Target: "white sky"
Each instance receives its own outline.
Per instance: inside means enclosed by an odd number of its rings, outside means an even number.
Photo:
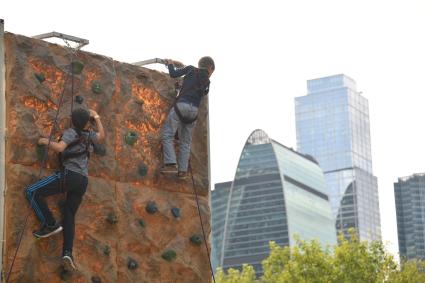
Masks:
[[[175,59],[194,66],[202,55],[210,55],[216,60],[216,70],[211,79],[210,108],[212,169],[212,184],[233,179],[239,156],[246,139],[255,128],[262,128],[272,138],[290,147],[296,148],[294,105],[294,97],[307,94],[305,80],[342,73],[352,77],[357,83],[357,87],[369,101],[374,175],[378,177],[383,240],[388,241],[391,252],[398,253],[393,184],[399,177],[425,171],[424,159],[425,153],[425,104],[424,80],[425,52],[425,2],[420,0],[366,0],[228,1],[176,0],[134,1],[127,0],[115,1],[38,1],[4,0],[0,6],[0,18],[5,19],[5,31],[30,36],[52,31],[56,31],[90,39],[90,44],[84,50],[109,56],[124,62],[133,62],[157,57]]]

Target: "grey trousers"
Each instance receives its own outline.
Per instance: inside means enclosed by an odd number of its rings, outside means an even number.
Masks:
[[[190,124],[184,124],[179,119],[173,108],[172,108],[169,113],[162,130],[162,144],[163,148],[164,164],[177,163],[178,165],[178,171],[187,172],[190,155],[190,149],[192,137],[192,132],[195,125],[196,121]],[[198,108],[188,103],[182,102],[177,104],[177,106],[183,116],[189,118],[194,118],[198,112]],[[179,155],[176,163],[176,156],[174,146],[174,137],[177,130],[178,131]]]

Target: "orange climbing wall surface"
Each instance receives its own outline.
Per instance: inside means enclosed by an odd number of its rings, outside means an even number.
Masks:
[[[74,254],[79,270],[71,274],[61,274],[60,259],[63,235],[59,234],[47,239],[35,240],[31,233],[39,224],[32,210],[11,276],[11,282],[59,282],[63,279],[72,282],[91,282],[99,279],[103,282],[210,282],[211,278],[205,245],[198,245],[189,239],[194,235],[202,235],[197,209],[190,178],[181,182],[172,177],[163,177],[158,172],[162,157],[160,141],[160,130],[175,95],[175,81],[166,74],[115,61],[110,58],[86,52],[78,52],[75,60],[83,64],[82,73],[74,75],[74,92],[85,99],[82,105],[95,109],[99,114],[106,129],[105,154],[92,154],[89,164],[89,186],[76,217],[76,235],[74,243]],[[36,142],[42,132],[51,129],[61,93],[64,88],[64,104],[59,114],[59,132],[69,125],[71,101],[71,78],[66,84],[71,56],[68,50],[61,46],[22,36],[6,33],[5,38],[6,66],[6,110],[8,134],[6,145],[6,175],[7,189],[5,201],[5,250],[3,258],[5,272],[9,269],[26,216],[30,208],[24,196],[24,188],[36,180],[40,169],[37,153]],[[206,100],[204,100],[194,132],[191,159],[195,184],[199,195],[201,213],[208,238],[210,232],[209,185],[207,118]],[[57,219],[61,218],[60,207],[65,196],[54,196],[47,200]],[[43,176],[50,174],[57,168],[56,155],[50,152],[47,165],[49,169],[44,171]],[[137,141],[132,146],[126,143],[124,137],[129,131],[137,133]],[[159,210],[151,215],[145,210],[148,201],[154,201]],[[161,256],[170,250],[176,252],[176,257],[169,262]],[[174,217],[171,211],[173,207],[180,208],[180,218]],[[136,269],[128,269],[130,258],[138,264]]]

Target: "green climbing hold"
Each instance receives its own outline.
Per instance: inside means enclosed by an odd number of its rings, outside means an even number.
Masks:
[[[109,256],[111,251],[111,249],[107,244],[105,247],[104,245],[103,251],[104,255]]]
[[[44,158],[46,154],[46,149],[48,148],[44,145],[41,145],[37,144],[36,149],[37,157],[39,161],[43,161]]]
[[[138,168],[138,172],[140,176],[144,177],[146,175],[148,171],[148,167],[143,163],[139,164]]]
[[[149,201],[145,209],[149,214],[153,214],[157,212],[158,210],[156,203],[153,201]]]
[[[196,235],[192,235],[190,238],[190,241],[196,245],[201,245],[203,241],[201,236],[197,234],[195,234]]]
[[[106,219],[108,223],[112,224],[116,224],[118,221],[118,217],[114,214],[116,213],[110,212],[112,213],[109,213]]]
[[[137,140],[137,133],[133,132],[134,131],[129,131],[125,136],[125,142],[129,145],[133,145]]]
[[[78,61],[73,61],[71,65],[71,69],[72,73],[77,75],[81,74],[84,67],[84,64],[83,63]]]
[[[145,223],[144,219],[139,219],[138,222],[141,227],[144,228],[146,227],[146,221]]]
[[[143,106],[144,102],[144,100],[140,98],[137,98],[133,101],[136,101],[134,102],[140,105]]]
[[[36,73],[34,74],[37,80],[41,83],[43,83],[45,80],[45,76],[41,73]]]
[[[94,81],[92,84],[92,89],[93,93],[98,94],[100,94],[102,92],[102,88],[100,83],[98,81]]]
[[[162,258],[165,260],[170,262],[171,261],[175,259],[176,257],[176,252],[173,250],[169,250],[167,251],[162,254]]]

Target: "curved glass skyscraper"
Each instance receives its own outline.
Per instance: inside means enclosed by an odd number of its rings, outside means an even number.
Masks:
[[[294,234],[305,240],[317,239],[324,245],[336,243],[336,233],[324,179],[322,171],[313,158],[303,155],[271,139],[262,130],[256,130],[249,137],[242,152],[233,182],[218,184],[212,194],[213,250],[213,261],[215,266],[220,266],[226,269],[231,267],[240,268],[244,262],[253,265],[258,275],[262,273],[261,261],[269,255],[269,241],[273,240],[282,246],[295,244]]]

